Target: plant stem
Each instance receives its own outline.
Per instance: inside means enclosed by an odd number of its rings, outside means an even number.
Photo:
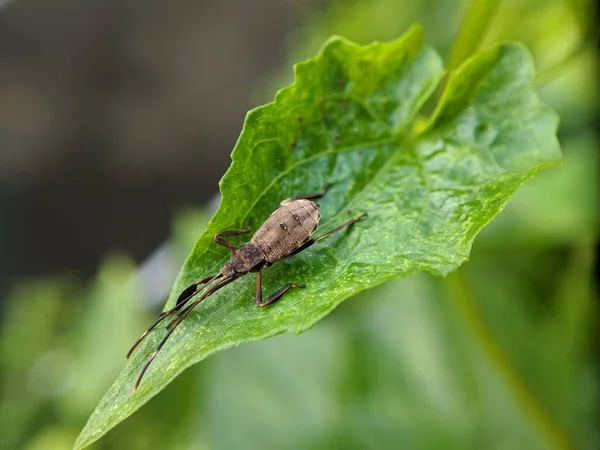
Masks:
[[[446,285],[459,312],[465,321],[470,331],[475,337],[475,341],[481,346],[482,352],[503,379],[516,400],[523,410],[539,428],[549,443],[553,444],[553,448],[566,449],[574,448],[561,426],[555,420],[518,374],[508,356],[497,341],[486,323],[484,318],[478,309],[474,298],[459,270],[451,275],[446,279]]]

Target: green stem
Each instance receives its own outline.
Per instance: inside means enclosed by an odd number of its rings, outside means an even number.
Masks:
[[[479,49],[487,31],[489,30],[494,16],[502,0],[472,0],[467,10],[458,35],[455,41],[447,66],[447,73],[437,89],[434,97],[439,100],[442,96],[444,92],[449,78],[452,72],[466,59]]]
[[[564,57],[558,61],[550,65],[537,73],[535,80],[536,87],[539,88],[554,80],[560,73],[563,70],[572,62],[587,51],[592,51],[596,46],[599,39],[600,32],[592,41],[583,40],[577,45]]]
[[[491,28],[492,21],[502,0],[473,0],[470,4],[453,48],[448,65],[449,72],[456,69],[463,61],[479,49],[487,31]]]
[[[459,312],[462,316],[481,347],[484,355],[504,380],[518,403],[542,432],[547,439],[557,449],[570,449],[574,448],[562,428],[554,419],[520,377],[506,354],[496,340],[492,332],[488,327],[481,313],[476,306],[476,303],[461,274],[459,270],[446,279],[447,286]]]

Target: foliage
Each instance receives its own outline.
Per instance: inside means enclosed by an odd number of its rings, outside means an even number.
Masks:
[[[415,115],[440,80],[442,72],[440,57],[422,44],[420,29],[414,28],[397,41],[361,47],[339,38],[331,39],[315,59],[296,66],[296,83],[278,93],[274,102],[250,112],[232,156],[233,164],[221,182],[223,199],[218,210],[188,258],[176,282],[169,305],[179,293],[194,280],[215,273],[228,256],[212,243],[212,236],[222,229],[241,228],[249,217],[260,223],[280,200],[299,192],[316,191],[329,182],[333,186],[320,205],[327,218],[322,229],[331,228],[352,214],[368,213],[369,217],[345,234],[267,272],[278,286],[289,280],[306,283],[309,287],[266,309],[257,309],[250,301],[252,280],[243,280],[211,297],[185,320],[158,356],[137,392],[132,389],[141,368],[165,331],[152,332],[104,398],[78,440],[78,447],[91,443],[150,399],[185,368],[222,349],[289,331],[299,333],[313,326],[345,298],[391,279],[424,270],[437,275],[446,275],[467,259],[474,237],[502,208],[512,193],[540,168],[557,163],[561,155],[555,136],[556,116],[539,101],[532,87],[533,69],[525,48],[512,44],[500,45],[473,58],[452,74],[436,112],[425,129],[413,137]]]
[[[478,23],[486,31],[483,48],[505,39],[525,41],[544,77],[539,94],[561,114],[561,139],[566,161],[560,169],[543,172],[516,192],[504,211],[484,229],[475,242],[469,264],[446,280],[418,274],[360,294],[335,310],[328,319],[300,337],[289,335],[232,349],[189,369],[122,425],[91,446],[98,449],[187,448],[396,448],[400,442],[411,448],[598,448],[598,416],[597,349],[592,333],[600,324],[592,285],[594,240],[598,229],[597,141],[591,116],[597,108],[597,79],[592,76],[597,57],[590,51],[571,53],[573,48],[586,48],[580,41],[589,31],[575,18],[568,5],[584,10],[586,2],[530,1],[502,3],[490,24]],[[10,449],[69,449],[86,418],[123,363],[123,353],[152,318],[136,304],[140,288],[133,265],[120,258],[108,258],[92,286],[80,286],[69,280],[25,280],[7,300],[0,328],[1,374],[0,447]],[[456,2],[351,1],[329,3],[325,11],[312,14],[295,34],[290,58],[293,62],[313,53],[325,37],[337,33],[362,43],[377,39],[391,39],[416,20],[425,24],[428,40],[447,56],[461,11]],[[178,225],[172,241],[187,252],[203,222]],[[286,270],[300,263],[296,258]]]

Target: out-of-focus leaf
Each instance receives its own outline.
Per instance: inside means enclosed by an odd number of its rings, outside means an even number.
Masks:
[[[263,343],[240,347],[214,357],[205,383],[204,408],[198,411],[198,434],[210,448],[295,449],[433,448],[456,449],[472,448],[499,449],[593,448],[594,440],[584,434],[594,429],[590,422],[595,416],[588,411],[598,402],[577,400],[591,392],[585,382],[564,384],[566,373],[585,375],[590,368],[587,358],[571,357],[566,365],[562,350],[541,355],[540,348],[544,340],[556,342],[567,337],[560,327],[548,327],[548,317],[528,310],[528,301],[509,301],[515,293],[521,300],[529,294],[514,272],[501,277],[484,292],[478,290],[476,298],[457,299],[454,292],[443,288],[448,283],[423,275],[417,275],[357,296],[342,310],[336,311],[326,323],[310,331],[300,339],[290,335]],[[471,312],[493,290],[498,308],[506,310],[495,323],[475,324]],[[527,358],[541,365],[533,379],[521,370],[521,360]],[[537,389],[538,382],[567,392],[557,394],[545,389]],[[482,340],[480,327],[491,328]],[[522,347],[522,340],[532,340],[535,344]],[[543,410],[531,410],[532,401]],[[515,384],[528,388],[523,399],[523,392]],[[504,291],[503,284],[512,285]],[[578,347],[571,356],[582,350]]]
[[[488,330],[484,335],[475,337],[486,346],[495,371],[503,375],[525,414],[559,448],[597,448],[598,440],[593,424],[599,412],[597,376],[590,363],[591,330],[599,314],[591,290],[593,275],[593,249],[584,243],[582,247],[574,250],[566,269],[558,272],[561,276],[548,279],[553,270],[546,267],[542,269],[547,290],[560,296],[549,296],[534,283],[532,273],[522,273],[502,263],[500,258],[489,259],[478,257],[478,264],[470,265],[460,270],[462,284],[467,286],[465,302],[470,302],[471,319],[480,327]],[[521,259],[526,251],[522,250]]]
[[[487,33],[501,3],[501,0],[482,0],[470,2],[469,7],[466,12],[466,16],[462,22],[460,33],[457,37],[448,65],[448,69],[452,70],[456,68],[467,58],[478,50],[486,33]]]
[[[325,220],[320,229],[327,230],[355,215],[368,212],[369,218],[265,273],[268,292],[290,281],[306,283],[308,287],[265,309],[256,308],[251,300],[254,280],[243,279],[219,292],[185,320],[152,365],[136,394],[132,388],[143,364],[165,331],[157,331],[142,345],[96,409],[76,443],[78,449],[93,442],[155,395],[185,368],[218,351],[243,343],[290,331],[298,333],[310,328],[345,298],[389,280],[423,270],[438,275],[446,275],[466,260],[476,234],[500,211],[513,192],[539,169],[559,162],[560,152],[555,135],[557,119],[553,112],[541,104],[532,86],[533,70],[528,52],[518,44],[500,45],[471,59],[454,73],[428,127],[414,138],[410,133],[417,111],[434,89],[443,71],[438,55],[422,45],[420,29],[415,28],[396,41],[362,47],[340,38],[331,39],[316,58],[296,66],[296,83],[279,92],[274,102],[250,112],[232,156],[233,164],[221,182],[223,200],[211,223],[192,251],[175,284],[169,306],[180,291],[196,279],[217,271],[229,256],[211,240],[219,230],[243,227],[249,218],[260,224],[281,200],[300,193],[319,191],[328,181],[333,187],[320,203]]]
[[[189,248],[193,246],[197,240],[198,234],[201,230],[205,229],[210,219],[210,215],[203,209],[195,208],[186,208],[178,213],[173,220],[173,232],[170,242],[174,248],[177,257],[183,262],[189,252]]]
[[[45,355],[52,357],[53,346],[57,345],[55,336],[66,308],[60,301],[71,293],[73,286],[64,280],[28,280],[16,288],[6,299],[7,306],[0,329],[0,425],[0,448],[16,448],[22,445],[27,438],[28,426],[35,421],[41,407],[48,398],[54,398],[62,382],[45,362],[51,362]]]
[[[86,306],[68,332],[72,356],[76,362],[71,375],[73,379],[69,394],[64,400],[63,407],[67,414],[78,417],[85,409],[101,392],[103,386],[118,372],[123,360],[122,350],[134,339],[136,334],[132,327],[140,326],[145,317],[141,305],[136,298],[136,287],[133,276],[136,267],[129,259],[121,255],[112,255],[101,265],[97,278],[80,300]],[[110,333],[105,332],[110,328]]]
[[[553,246],[570,245],[585,237],[590,237],[596,234],[599,222],[597,211],[599,187],[597,169],[599,161],[597,148],[600,144],[592,134],[574,138],[562,142],[565,151],[564,164],[561,170],[542,173],[516,193],[501,215],[483,230],[478,241],[480,250],[489,250],[494,249],[508,251],[526,248],[549,248]]]

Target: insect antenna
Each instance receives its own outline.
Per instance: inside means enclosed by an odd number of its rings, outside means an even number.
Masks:
[[[160,324],[166,317],[179,310],[191,299],[200,292],[201,288],[197,287],[201,285],[207,285],[211,282],[219,277],[220,273],[216,274],[197,281],[184,290],[182,292],[178,298],[174,307],[166,311],[161,312],[157,319],[138,339],[132,346],[126,355],[126,359],[129,359],[134,351],[150,332]]]
[[[233,281],[236,277],[229,277],[221,280],[214,284],[196,300],[174,317],[167,327],[169,330],[157,346],[142,369],[134,387],[134,392],[137,391],[146,371],[166,342],[172,334],[185,318],[199,303],[226,285]]]

